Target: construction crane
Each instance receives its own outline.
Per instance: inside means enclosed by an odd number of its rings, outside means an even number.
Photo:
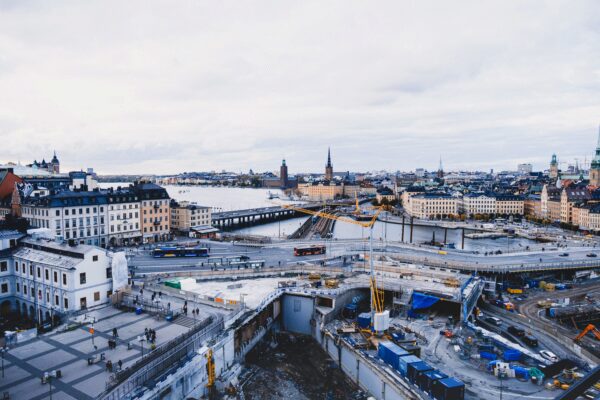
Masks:
[[[589,324],[584,328],[578,336],[574,338],[574,342],[579,342],[587,333],[592,332],[598,341],[599,339],[600,341],[600,330],[597,329],[594,324]]]
[[[373,228],[377,219],[383,208],[381,207],[375,207],[376,212],[373,215],[369,221],[360,221],[347,217],[333,214],[319,210],[320,211],[315,211],[282,203],[281,207],[303,213],[319,217],[357,225],[369,229],[369,250],[370,272],[370,289],[371,319],[371,323],[375,324],[375,314],[383,312],[384,300],[384,292],[377,287],[374,270],[373,253]]]
[[[209,392],[209,397],[213,397],[214,393],[215,383],[216,378],[215,369],[215,365],[214,361],[213,352],[210,347],[205,355],[207,362],[206,367],[207,371],[208,381],[206,386]]]

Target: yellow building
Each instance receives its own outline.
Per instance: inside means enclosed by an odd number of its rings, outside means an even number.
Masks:
[[[152,183],[144,182],[136,182],[133,186],[133,190],[137,193],[141,203],[140,211],[141,211],[140,217],[143,243],[151,243],[170,239],[170,221],[171,217],[170,206],[170,199],[166,190],[162,187]]]
[[[347,197],[353,198],[353,197],[357,196],[360,191],[360,187],[357,185],[328,181],[322,181],[318,182],[298,184],[298,190],[302,196],[306,196],[311,201],[318,201],[333,200],[338,198]]]
[[[406,212],[411,216],[417,218],[424,219],[445,218],[449,216],[458,214],[458,199],[447,194],[427,193],[410,196],[408,204],[408,207],[404,206]]]
[[[189,232],[192,227],[205,226],[211,226],[211,208],[209,207],[197,205],[196,203],[171,201],[171,229],[180,232]]]

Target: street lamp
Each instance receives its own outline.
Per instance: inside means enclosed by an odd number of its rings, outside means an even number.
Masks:
[[[49,396],[50,400],[52,400],[52,379],[56,378],[57,376],[57,371],[55,370],[52,371],[43,373],[46,380],[49,384]]]

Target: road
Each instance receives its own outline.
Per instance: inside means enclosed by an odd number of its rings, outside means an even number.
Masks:
[[[446,266],[467,270],[491,270],[501,272],[504,268],[514,273],[520,270],[562,268],[569,264],[580,265],[591,263],[594,267],[600,267],[600,257],[590,258],[587,254],[600,252],[600,248],[592,247],[573,247],[566,249],[555,249],[544,251],[533,251],[487,256],[459,250],[447,250],[446,254],[439,254],[438,250],[427,246],[406,244],[398,242],[387,242],[377,241],[374,245],[374,252],[387,254],[400,261],[428,265]],[[318,262],[327,258],[361,254],[367,251],[369,245],[365,240],[357,239],[334,240],[314,240],[284,241],[263,245],[249,245],[227,242],[200,241],[205,245],[210,247],[210,257],[224,257],[240,255],[247,255],[253,260],[264,260],[266,266],[275,266],[301,262]],[[154,259],[149,250],[128,251],[129,264],[133,267],[162,268],[186,268],[202,265],[204,259],[188,258]],[[293,248],[316,244],[325,244],[327,248],[327,255],[299,257],[293,256]],[[569,256],[563,258],[560,254],[568,252]]]

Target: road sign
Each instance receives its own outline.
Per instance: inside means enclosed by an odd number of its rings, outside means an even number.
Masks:
[[[94,328],[92,327],[90,328],[89,329],[90,334],[92,334],[93,336],[94,332]]]

